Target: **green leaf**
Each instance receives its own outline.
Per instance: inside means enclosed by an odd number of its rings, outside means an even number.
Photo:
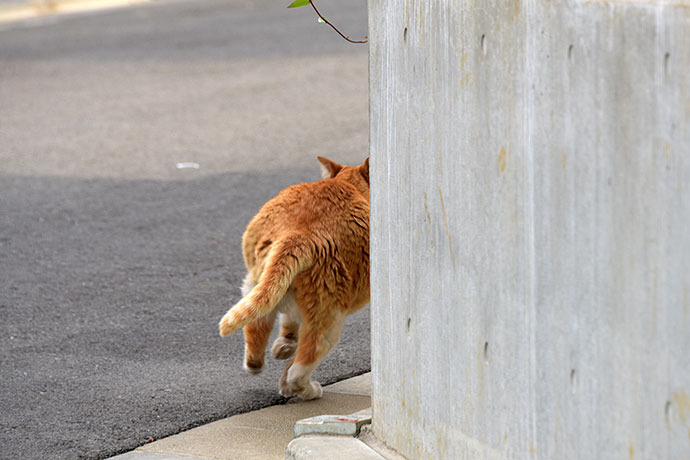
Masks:
[[[309,0],[294,0],[289,6],[288,4],[288,8],[295,8],[307,5],[310,3]]]
[[[325,18],[319,17],[318,17],[318,22],[321,23],[325,23],[327,22],[323,19]]]

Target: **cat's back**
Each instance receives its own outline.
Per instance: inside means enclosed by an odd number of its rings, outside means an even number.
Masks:
[[[342,222],[351,216],[366,213],[368,218],[369,206],[368,197],[363,196],[353,185],[343,181],[326,179],[310,183],[296,184],[285,189],[265,204],[249,225],[248,231],[253,227],[260,227],[264,232],[275,226],[274,230],[299,230],[304,231],[317,230],[330,222]]]
[[[292,235],[298,234],[316,241],[328,240],[347,245],[368,245],[369,200],[356,187],[345,181],[326,179],[310,183],[297,184],[286,188],[264,205],[249,223],[243,235],[243,249],[245,260],[248,266],[252,266],[265,256],[273,243]]]

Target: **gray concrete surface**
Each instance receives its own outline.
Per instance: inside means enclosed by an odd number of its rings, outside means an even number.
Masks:
[[[181,456],[170,454],[153,453],[137,451],[133,451],[113,457],[111,458],[114,460],[210,460],[207,458],[192,456],[186,456],[188,455]]]
[[[289,445],[285,459],[288,460],[320,460],[324,459],[335,460],[386,460],[382,456],[365,444],[355,438],[349,437],[344,437],[309,435],[292,440]]]
[[[145,452],[172,453],[228,460],[239,458],[250,460],[277,459],[284,457],[287,445],[293,437],[293,427],[298,420],[319,414],[337,412],[350,413],[370,406],[370,398],[366,396],[343,395],[330,393],[312,403],[293,400],[286,404],[269,407],[256,411],[238,415],[199,427],[190,432],[186,432],[143,446],[139,450]],[[195,440],[189,437],[201,438]]]
[[[372,189],[372,336],[373,431],[387,443],[410,458],[608,459],[619,458],[690,459],[690,82],[690,1],[524,1],[508,2],[371,0],[369,4]]]
[[[366,373],[358,376],[349,378],[340,382],[334,383],[328,386],[328,391],[332,393],[366,396],[371,396],[371,373]]]
[[[325,155],[346,163],[357,164],[367,155],[367,48],[345,44],[307,14],[268,1],[198,0],[165,2],[101,13],[0,24],[0,331],[0,458],[92,459],[107,457],[198,425],[285,401],[277,394],[281,365],[270,359],[264,374],[254,378],[241,371],[242,337],[218,338],[217,323],[223,312],[238,298],[243,269],[239,248],[243,226],[264,201],[289,184],[320,177],[315,155]],[[326,384],[369,370],[369,314],[365,310],[346,325],[341,343],[314,376]],[[324,2],[322,9],[332,12],[348,30],[367,29],[364,3]],[[176,169],[176,162],[198,162],[200,169]]]
[[[154,460],[160,456],[177,456],[221,460],[250,459],[263,460],[281,460],[285,458],[287,446],[293,438],[293,427],[301,419],[329,413],[348,414],[370,406],[370,394],[358,394],[364,388],[370,388],[370,373],[361,376],[324,387],[324,397],[318,400],[303,402],[292,401],[288,403],[234,416],[187,431],[143,446],[132,452],[113,457],[112,460]]]
[[[358,436],[362,427],[371,423],[372,416],[371,409],[367,409],[350,414],[344,414],[339,412],[338,414],[324,414],[302,419],[295,423],[294,430],[295,437],[310,434],[320,434]]]

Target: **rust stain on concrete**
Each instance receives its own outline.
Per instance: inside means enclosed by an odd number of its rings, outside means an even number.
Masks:
[[[684,391],[681,391],[674,393],[673,398],[674,404],[678,413],[680,419],[683,424],[686,424],[690,418],[690,398]]]
[[[498,159],[498,162],[501,173],[505,172],[505,170],[507,165],[506,158],[507,154],[505,146],[503,146],[500,151]]]

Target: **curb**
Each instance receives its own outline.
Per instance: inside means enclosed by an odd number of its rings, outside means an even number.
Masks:
[[[295,432],[306,433],[292,447],[300,449],[299,458],[311,451],[321,460],[329,460],[331,456],[318,453],[320,448],[309,443],[302,448],[302,440],[316,433],[334,430],[350,434],[350,446],[356,441],[368,442],[360,436],[367,429],[371,414],[371,373],[367,373],[324,387],[323,398],[311,401],[300,401],[296,398],[285,403],[245,413],[235,415],[145,444],[132,451],[110,458],[114,460],[206,460],[214,459],[285,460],[287,447],[295,438]],[[380,453],[386,460],[391,460],[373,444],[369,444],[370,448]],[[321,439],[332,438],[324,434],[317,434]],[[358,446],[354,452],[369,451]],[[352,414],[326,416],[320,414]],[[361,438],[355,438],[357,432]]]
[[[306,435],[295,439],[288,444],[285,460],[387,460],[357,438],[337,436],[311,435]]]
[[[285,460],[408,460],[389,448],[375,437],[371,431],[371,422],[372,418],[371,407],[350,415],[323,415],[300,420],[296,423],[294,428],[295,438],[287,445]]]
[[[370,424],[372,419],[371,408],[346,416],[338,415],[322,415],[301,420],[296,423],[294,429],[294,434],[295,438],[308,434],[329,434],[336,435],[357,436],[364,425]]]
[[[288,444],[285,456],[286,460],[320,460],[324,459],[333,460],[386,460],[363,442],[356,438],[363,426],[371,423],[371,408],[369,408],[349,415],[322,415],[301,420],[296,423],[294,429],[295,439]]]
[[[195,457],[187,456],[180,456],[168,454],[164,454],[135,451],[130,452],[113,457],[110,457],[110,459],[115,460],[212,460],[208,458]]]
[[[82,12],[96,10],[117,8],[150,2],[152,0],[36,0],[27,2],[11,4],[0,6],[0,22],[7,22],[23,20],[43,16]]]

